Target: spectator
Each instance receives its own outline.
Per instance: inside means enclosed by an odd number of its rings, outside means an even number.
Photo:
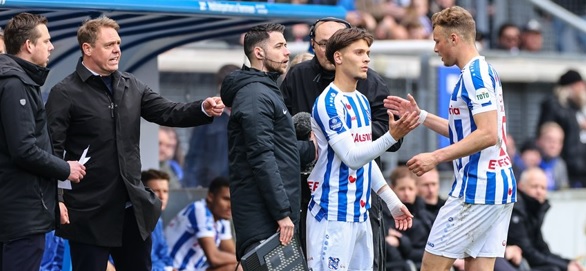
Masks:
[[[558,190],[568,188],[569,185],[566,162],[560,156],[563,147],[564,137],[563,129],[556,122],[544,122],[539,129],[539,134],[536,142],[541,151],[541,162],[539,166],[543,169],[547,177],[547,190]]]
[[[89,145],[87,156],[92,159],[88,164],[88,174],[83,182],[72,184],[72,189],[64,191],[63,198],[65,205],[72,206],[69,210],[71,222],[57,230],[58,235],[69,240],[74,271],[104,271],[111,254],[118,271],[142,271],[151,269],[151,234],[157,224],[161,211],[161,202],[151,190],[146,189],[140,180],[141,166],[139,147],[141,117],[158,125],[187,127],[210,123],[214,116],[220,116],[224,107],[219,96],[189,103],[176,103],[165,99],[131,74],[119,71],[118,66],[121,55],[118,23],[108,17],[102,16],[85,22],[78,29],[79,48],[82,54],[73,73],[54,86],[50,92],[46,107],[54,147],[59,157],[78,158]]]
[[[521,41],[521,33],[519,27],[512,23],[505,23],[500,26],[498,33],[498,37],[496,47],[495,49],[500,50],[504,50],[514,54],[518,53]]]
[[[194,127],[191,134],[189,149],[185,157],[184,176],[182,183],[185,187],[202,187],[207,188],[210,182],[217,177],[229,177],[228,140],[227,129],[231,108],[226,108],[221,116],[217,117],[213,123],[204,126]],[[227,75],[240,68],[232,64],[225,64],[215,73],[215,80],[218,92],[219,94],[222,82]]]
[[[523,250],[523,255],[533,269],[543,270],[572,271],[582,271],[586,270],[585,268],[575,261],[563,258],[551,252],[543,237],[541,230],[545,216],[550,207],[547,197],[547,177],[541,168],[534,167],[526,170],[521,176],[518,186],[519,190],[518,195],[518,200],[514,207],[509,229],[507,244],[519,246]]]
[[[182,157],[180,149],[180,145],[176,131],[173,128],[161,126],[159,129],[159,169],[169,173],[169,189],[178,189],[182,187],[181,181],[183,176],[182,163],[181,164]]]
[[[433,216],[434,221],[438,213],[440,208],[443,206],[446,200],[441,198],[439,195],[440,185],[440,177],[437,168],[433,168],[433,169],[420,176],[415,176],[416,183],[417,187],[417,192],[418,196],[424,200],[426,208]]]
[[[577,48],[577,52],[586,53],[586,33],[569,25],[563,20],[555,16],[552,20],[552,27],[555,34],[555,44],[557,51],[562,52],[569,52],[570,50],[566,36],[567,31],[570,31],[570,37],[576,41]],[[586,17],[586,1],[566,0],[553,0],[553,2],[559,5],[569,11],[574,13],[585,21]]]
[[[532,19],[523,27],[520,38],[521,36],[520,50],[528,52],[541,52],[543,44],[543,40],[542,31],[540,23],[536,20]]]
[[[416,181],[417,176],[410,171],[408,167],[404,166],[399,166],[390,174],[390,185],[392,189],[413,215],[413,226],[409,229],[408,229],[402,234],[410,240],[411,249],[406,258],[414,262],[418,270],[421,266],[421,263],[427,242],[435,217],[436,216],[427,210],[425,200],[417,195],[418,191]]]
[[[5,31],[6,45],[8,53],[0,55],[0,269],[5,270],[38,271],[42,260],[46,233],[55,229],[58,222],[55,218],[59,217],[60,207],[57,201],[57,179],[78,182],[85,176],[85,167],[76,161],[65,161],[55,156],[47,126],[48,120],[41,96],[41,88],[49,73],[47,66],[53,47],[47,25],[48,21],[44,16],[27,13],[19,13],[8,21]],[[65,218],[61,223],[69,223]]]
[[[235,253],[235,246],[232,238],[230,222],[231,214],[230,187],[228,179],[223,177],[217,177],[210,183],[206,198],[192,203],[183,208],[169,223],[165,230],[168,244],[171,250],[171,256],[174,268],[184,271],[225,270],[234,271],[237,264]]]
[[[541,110],[538,125],[539,128],[545,122],[552,121],[560,125],[565,133],[561,156],[566,163],[571,187],[586,187],[586,146],[586,113],[584,109],[586,105],[586,84],[582,79],[581,75],[575,70],[569,70],[562,75],[554,89],[553,95],[544,99],[541,104]]]
[[[152,262],[152,271],[167,271],[168,267],[172,267],[172,260],[169,255],[169,251],[163,230],[163,221],[160,217],[151,236],[152,240],[151,258]],[[168,202],[169,192],[169,181],[170,177],[167,173],[158,170],[150,169],[141,173],[141,180],[144,185],[152,190],[158,197],[162,201],[161,210],[164,211]]]

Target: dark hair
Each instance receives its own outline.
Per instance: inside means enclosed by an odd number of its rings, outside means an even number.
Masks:
[[[284,25],[273,23],[264,24],[255,26],[250,29],[245,35],[244,40],[244,51],[246,56],[250,59],[252,59],[252,53],[255,47],[262,43],[266,42],[270,38],[269,33],[274,32],[278,32],[283,33],[285,29]]]
[[[507,28],[515,28],[520,30],[518,26],[512,23],[508,22],[503,24],[499,27],[498,34],[499,39],[503,34],[504,32]]]
[[[335,32],[329,40],[326,46],[326,57],[331,63],[335,64],[334,53],[343,49],[355,42],[359,40],[364,40],[367,42],[368,46],[372,45],[374,39],[372,34],[361,28],[351,27],[352,28],[341,29]]]
[[[234,71],[240,69],[238,66],[231,64],[226,64],[221,67],[215,75],[216,84],[219,86],[221,85],[225,77]]]
[[[29,39],[33,44],[36,44],[38,38],[42,35],[35,29],[38,25],[43,24],[47,25],[48,21],[46,17],[40,15],[28,13],[20,13],[11,18],[8,22],[4,30],[5,44],[7,53],[13,55],[18,54],[22,45]]]
[[[346,26],[346,28],[351,28],[351,24],[345,20],[333,17],[325,17],[327,18],[323,18],[319,19],[311,25],[309,35],[310,38],[313,39],[315,38],[315,32],[318,26],[326,22],[337,22]]]
[[[208,190],[208,193],[215,194],[217,194],[220,190],[221,188],[228,187],[229,189],[229,182],[228,178],[221,176],[214,178],[210,183]]]
[[[169,181],[171,176],[167,173],[163,171],[152,169],[148,169],[150,170],[142,171],[141,174],[141,179],[142,183],[146,186],[149,181],[154,180],[164,180]]]

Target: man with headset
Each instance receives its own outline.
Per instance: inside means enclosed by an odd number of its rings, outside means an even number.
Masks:
[[[302,112],[311,112],[315,100],[320,94],[334,79],[335,69],[334,65],[328,61],[325,54],[327,41],[337,30],[351,27],[350,23],[336,18],[328,17],[317,20],[310,28],[311,47],[316,56],[311,60],[300,63],[291,68],[280,87],[283,94],[285,103],[292,115]],[[372,133],[373,141],[388,132],[388,118],[387,111],[383,104],[383,100],[390,94],[387,86],[379,74],[369,68],[366,79],[358,81],[356,89],[367,97],[371,105]],[[374,247],[374,261],[373,270],[384,270],[384,248],[384,228],[382,224],[382,201],[375,193],[371,193],[372,197],[369,213],[372,227]],[[305,219],[307,215],[307,208],[311,194],[310,187],[302,177],[302,191],[300,229],[300,239],[305,249]],[[395,152],[401,147],[402,139],[401,139],[387,151]]]

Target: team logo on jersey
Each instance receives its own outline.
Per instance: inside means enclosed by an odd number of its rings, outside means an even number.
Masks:
[[[476,93],[476,99],[479,103],[483,103],[490,102],[490,95],[488,90],[486,89],[482,89]]]
[[[330,269],[337,270],[339,266],[339,263],[340,259],[338,258],[329,257],[328,268]]]
[[[329,128],[334,131],[338,131],[342,130],[343,126],[343,124],[341,120],[337,115],[329,120]]]

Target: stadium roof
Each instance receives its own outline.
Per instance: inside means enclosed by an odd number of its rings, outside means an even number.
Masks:
[[[0,0],[0,25],[4,26],[11,17],[23,11],[41,14],[49,18],[49,28],[55,48],[52,54],[49,66],[54,70],[62,67],[71,71],[80,55],[76,37],[77,29],[85,19],[98,17],[102,14],[114,19],[120,24],[121,28],[119,32],[122,38],[123,57],[120,66],[121,70],[132,72],[164,51],[192,42],[224,37],[242,33],[252,26],[267,22],[273,22],[289,25],[302,22],[313,22],[315,19],[328,16],[345,17],[345,9],[335,6],[276,4],[253,2],[218,1],[172,0],[96,0],[92,1],[82,0]]]

